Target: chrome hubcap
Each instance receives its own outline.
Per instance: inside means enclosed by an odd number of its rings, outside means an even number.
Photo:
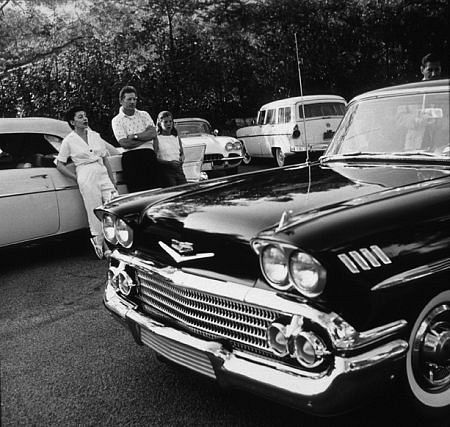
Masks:
[[[413,342],[411,355],[412,367],[416,380],[422,389],[430,393],[439,393],[450,387],[450,305],[445,303],[437,306],[432,309],[423,320],[418,329]]]

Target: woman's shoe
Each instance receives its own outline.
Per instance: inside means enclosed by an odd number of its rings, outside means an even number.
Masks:
[[[90,241],[94,249],[96,255],[99,259],[103,259],[104,253],[103,255],[102,243],[97,241],[100,240],[96,237],[92,237],[91,236]]]

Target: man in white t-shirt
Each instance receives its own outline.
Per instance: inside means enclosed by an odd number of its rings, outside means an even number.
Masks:
[[[155,125],[151,117],[147,112],[136,109],[137,95],[136,89],[132,86],[124,86],[119,93],[119,99],[121,106],[119,112],[112,120],[112,126],[113,132],[118,142],[125,150],[122,157],[122,166],[126,183],[130,192],[146,190],[159,187],[158,175],[158,165],[154,149],[154,141],[157,137]]]

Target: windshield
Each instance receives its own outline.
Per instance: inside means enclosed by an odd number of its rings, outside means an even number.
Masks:
[[[211,129],[208,123],[200,121],[196,122],[190,122],[176,123],[175,126],[177,130],[180,137],[195,134],[205,133],[209,134],[211,133]]]
[[[450,156],[449,125],[449,93],[432,93],[424,94],[406,95],[364,100],[350,106],[324,157],[339,155],[351,157],[361,155],[410,157],[415,156],[443,158],[448,160]]]

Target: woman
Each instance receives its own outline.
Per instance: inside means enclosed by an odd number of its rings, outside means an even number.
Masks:
[[[87,214],[91,236],[90,240],[99,259],[106,255],[107,246],[104,241],[101,224],[93,212],[95,208],[108,201],[117,194],[112,173],[108,163],[104,163],[104,158],[110,155],[107,143],[95,132],[88,127],[88,118],[85,109],[79,105],[70,109],[66,114],[66,120],[73,131],[64,138],[57,159],[57,169],[64,175],[77,181]],[[75,173],[67,164],[70,157],[75,165]]]
[[[183,170],[184,154],[182,144],[177,132],[173,125],[173,115],[168,111],[161,111],[158,116],[157,123],[158,138],[155,145],[155,149],[158,161],[160,165],[161,177],[161,182],[164,187],[168,187],[187,183]]]

